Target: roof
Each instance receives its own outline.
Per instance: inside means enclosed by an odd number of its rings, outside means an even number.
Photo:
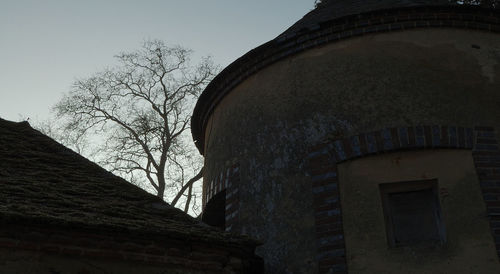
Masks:
[[[159,235],[166,238],[185,239],[231,245],[258,245],[255,241],[243,236],[237,236],[208,226],[123,179],[114,175],[47,136],[34,129],[26,122],[17,123],[0,119],[0,224],[14,224],[55,226],[92,229],[100,231],[108,231],[138,233],[142,235]]]
[[[223,97],[246,78],[267,66],[282,59],[316,46],[366,33],[380,32],[410,28],[435,27],[453,27],[479,29],[490,31],[498,31],[500,12],[469,5],[458,5],[455,1],[441,0],[324,0],[315,9],[311,11],[285,31],[274,39],[248,52],[225,68],[212,80],[199,97],[192,116],[191,125],[193,139],[200,153],[204,154],[204,134],[206,123],[210,114]],[[445,14],[451,10],[463,14],[459,16],[442,18],[437,16],[429,17],[429,10],[437,14],[441,12]],[[397,12],[402,10],[415,11],[415,16],[406,16],[399,18]],[[391,22],[400,23],[397,27],[392,26]],[[458,21],[468,22],[460,25]],[[371,15],[378,20],[372,20]],[[403,23],[410,23],[402,27]]]
[[[278,40],[293,37],[300,33],[318,29],[320,25],[326,22],[347,16],[379,10],[425,6],[451,5],[448,0],[382,0],[384,1],[376,0],[323,0],[318,6],[317,8],[308,13],[275,39]]]

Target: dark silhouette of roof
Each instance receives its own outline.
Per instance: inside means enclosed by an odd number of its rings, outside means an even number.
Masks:
[[[325,0],[285,31],[274,39],[248,52],[236,60],[219,73],[205,89],[198,100],[192,116],[191,125],[193,139],[200,153],[204,153],[204,133],[206,122],[210,114],[223,97],[246,78],[267,66],[282,59],[316,46],[343,39],[360,35],[381,32],[417,28],[451,27],[477,29],[497,32],[500,28],[500,13],[497,8],[489,9],[475,5],[459,5],[456,1],[440,0]],[[398,18],[398,11],[413,12],[413,16]],[[443,18],[438,18],[437,14],[442,13],[456,15]],[[411,23],[402,27],[403,23]]]
[[[447,0],[364,0],[323,0],[318,6],[317,8],[308,13],[284,32],[277,37],[276,40],[281,40],[296,36],[298,33],[306,32],[320,28],[320,25],[326,22],[347,16],[373,11],[379,10],[425,6],[455,5],[455,3],[451,3]]]
[[[71,228],[88,229],[101,231],[136,232],[142,235],[158,235],[169,238],[184,239],[232,245],[236,244],[257,245],[255,241],[243,236],[238,236],[217,230],[204,224],[125,180],[114,175],[31,127],[27,122],[16,123],[0,119],[0,224],[11,224],[59,226]]]

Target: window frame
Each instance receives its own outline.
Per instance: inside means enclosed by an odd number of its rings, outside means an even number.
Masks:
[[[395,247],[417,245],[423,243],[433,243],[444,244],[446,241],[446,233],[439,197],[438,179],[427,179],[429,180],[408,181],[385,183],[379,184],[379,188],[381,196],[383,211],[385,222],[387,240],[389,247]],[[391,207],[389,199],[389,195],[395,193],[401,193],[419,191],[428,190],[432,190],[433,208],[434,218],[438,233],[439,241],[425,240],[417,243],[413,242],[401,242],[403,243],[396,242],[396,238],[394,230],[394,226],[393,217],[391,211]]]

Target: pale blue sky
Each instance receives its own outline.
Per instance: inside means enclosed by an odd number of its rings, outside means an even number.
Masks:
[[[0,117],[9,120],[18,120],[22,117],[28,117],[36,121],[47,119],[50,109],[70,87],[74,79],[88,76],[114,63],[113,56],[119,52],[138,48],[144,39],[161,39],[170,44],[179,44],[195,51],[195,58],[206,55],[212,55],[216,63],[224,67],[248,51],[274,38],[313,8],[314,0],[255,0],[251,1],[237,0],[140,0],[99,0],[58,0],[0,0]]]

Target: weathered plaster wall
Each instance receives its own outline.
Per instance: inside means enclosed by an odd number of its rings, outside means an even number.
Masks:
[[[477,124],[497,126],[500,120],[500,36],[485,32],[453,29],[423,29],[364,36],[346,40],[313,49],[271,65],[247,79],[222,100],[210,117],[206,127],[205,151],[206,183],[235,162],[240,163],[239,210],[240,231],[267,242],[258,251],[264,256],[267,270],[289,270],[297,272],[316,271],[314,217],[310,184],[302,165],[307,148],[326,137],[339,138],[383,128],[423,124],[458,125],[471,127]]]
[[[412,151],[397,152],[365,157],[338,164],[339,184],[348,269],[352,273],[500,273],[500,267],[493,238],[491,234],[485,206],[470,150],[441,150]],[[447,241],[443,246],[413,246],[394,248],[388,248],[379,184],[384,183],[422,180],[437,179],[440,196],[440,201],[446,233]]]

